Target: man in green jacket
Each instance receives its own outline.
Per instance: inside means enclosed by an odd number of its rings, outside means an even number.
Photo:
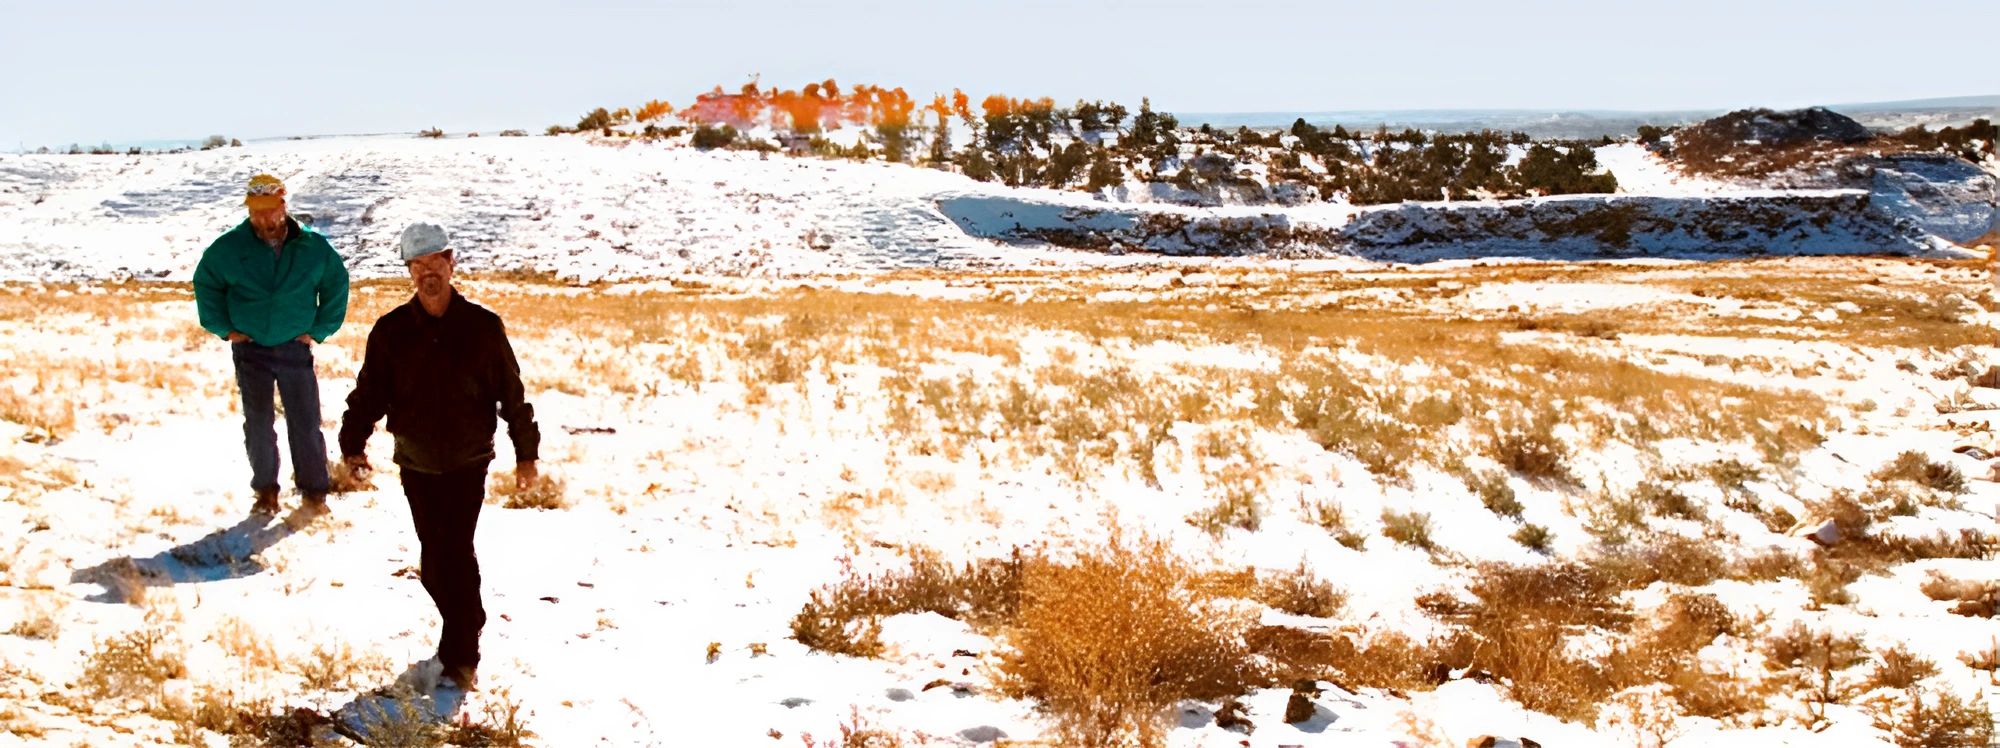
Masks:
[[[275,176],[260,174],[251,179],[245,201],[249,219],[212,242],[196,267],[193,282],[200,327],[230,342],[244,418],[245,444],[252,470],[253,514],[277,513],[279,455],[275,431],[273,389],[283,401],[295,486],[302,496],[302,509],[323,513],[330,482],[312,347],[337,332],[345,318],[350,283],[342,259],[322,235],[303,227],[286,212],[285,187]]]

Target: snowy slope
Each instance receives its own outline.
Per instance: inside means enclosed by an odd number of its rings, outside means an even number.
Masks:
[[[688,271],[740,274],[817,272],[962,265],[989,260],[997,253],[991,243],[966,237],[938,215],[928,196],[979,185],[962,177],[909,167],[783,158],[655,145],[597,146],[578,138],[494,138],[439,140],[388,137],[287,141],[192,153],[142,156],[0,156],[0,278],[100,278],[122,273],[144,278],[186,279],[206,242],[241,219],[240,186],[253,174],[265,170],[287,180],[293,211],[311,214],[360,276],[397,274],[393,239],[408,222],[428,218],[450,226],[470,269],[541,270],[586,278],[626,278]]]
[[[1516,229],[1494,230],[1491,204],[1416,204],[1355,209],[1339,203],[1260,208],[1191,208],[1159,203],[1104,202],[1084,193],[1008,188],[918,167],[690,149],[680,144],[539,137],[432,140],[389,136],[270,142],[201,152],[144,156],[0,155],[0,280],[72,280],[128,277],[185,280],[206,243],[241,219],[238,191],[249,175],[266,170],[288,180],[294,211],[310,214],[361,277],[399,275],[391,247],[402,226],[423,218],[450,226],[469,270],[534,270],[582,280],[620,280],[680,274],[789,275],[928,267],[952,268],[1120,262],[1091,254],[1041,251],[1049,245],[1201,255],[1356,254],[1372,259],[1403,259],[1372,251],[1409,241],[1447,246],[1446,256],[1535,253],[1545,242],[1550,257],[1589,257],[1607,243],[1595,230],[1565,235],[1541,230],[1551,220],[1528,214]],[[1625,196],[1645,198],[1607,213],[1615,223],[1634,206],[1648,206],[1636,244],[1649,254],[1930,252],[1922,233],[1897,224],[1894,215],[1847,206],[1829,230],[1810,193],[1764,193],[1679,176],[1635,145],[1599,149]],[[1875,200],[1942,227],[1974,222],[1992,211],[1901,198]],[[1500,214],[1554,212],[1558,224],[1607,205],[1605,197],[1497,203]],[[1418,228],[1421,237],[1383,241],[1385,221]],[[1918,194],[1924,187],[1897,185],[1896,196]],[[1772,221],[1801,231],[1759,230]],[[1422,247],[1409,247],[1412,258],[1436,255]],[[1358,213],[1368,225],[1348,226]]]

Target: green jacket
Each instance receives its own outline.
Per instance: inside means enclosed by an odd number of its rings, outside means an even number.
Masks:
[[[250,336],[258,346],[277,346],[306,333],[322,343],[343,325],[349,294],[349,278],[342,259],[323,236],[290,220],[288,237],[279,253],[259,238],[247,220],[218,238],[205,251],[195,270],[193,284],[200,327],[222,338],[234,331]]]

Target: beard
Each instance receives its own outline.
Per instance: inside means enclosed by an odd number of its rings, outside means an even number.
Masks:
[[[417,286],[420,293],[427,296],[439,296],[448,292],[449,285],[444,277],[437,275],[427,275],[417,279]]]
[[[252,226],[255,233],[260,239],[267,241],[283,238],[287,232],[285,223],[281,218],[267,223],[252,220]]]

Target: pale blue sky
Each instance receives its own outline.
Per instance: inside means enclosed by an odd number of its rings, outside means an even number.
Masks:
[[[0,0],[0,148],[228,135],[245,138],[306,134],[547,127],[590,109],[664,98],[681,107],[715,84],[737,87],[752,73],[786,88],[825,78],[905,87],[914,97],[959,87],[972,94],[1114,99],[1134,106],[1143,95],[1170,112],[1217,112],[1440,108],[1693,109],[1804,105],[2000,93],[2000,59],[1991,40],[2000,19],[1994,0],[1573,2],[1569,1],[1296,2],[1289,0],[1021,0],[981,2],[737,0],[730,2],[639,2],[635,0],[492,0],[476,3],[358,0],[340,3],[124,0]]]

